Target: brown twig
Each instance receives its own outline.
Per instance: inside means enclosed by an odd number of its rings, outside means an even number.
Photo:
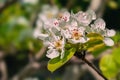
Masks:
[[[84,62],[97,72],[104,80],[108,80],[99,70],[94,66],[96,65],[94,65],[86,59],[85,58],[81,60],[85,61]]]
[[[80,51],[82,52],[77,52],[76,51],[75,56],[83,61],[90,67],[100,75],[98,76],[100,76],[105,80],[109,80],[96,68],[94,64],[90,62],[85,58],[86,54],[86,51]]]
[[[4,5],[0,7],[0,13],[1,13],[7,8],[11,5],[17,2],[19,0],[10,0],[6,1]]]

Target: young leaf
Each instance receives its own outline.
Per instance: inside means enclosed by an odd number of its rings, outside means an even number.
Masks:
[[[60,59],[60,57],[59,57],[52,59],[48,62],[48,66],[47,67],[49,71],[53,72],[57,69],[59,68],[67,62],[74,54],[76,50],[75,48],[72,48],[68,50],[64,52],[66,53],[65,54],[63,58],[64,59]]]
[[[90,33],[88,34],[87,35],[87,36],[90,40],[86,43],[85,44],[88,52],[92,52],[94,56],[98,56],[100,52],[101,53],[104,49],[105,51],[106,47],[103,42],[103,40],[102,42],[103,38],[100,34],[94,33]]]
[[[119,65],[120,67],[120,59],[119,61],[120,57],[120,47],[117,48],[116,48],[112,51],[112,55],[114,59],[118,66]]]
[[[91,39],[89,40],[96,39],[103,40],[103,38],[100,34],[96,33],[91,33],[87,34],[87,37]]]
[[[112,55],[108,54],[108,55],[103,56],[101,60],[100,61],[100,68],[105,76],[109,79],[114,78],[118,72],[117,66],[114,60]]]

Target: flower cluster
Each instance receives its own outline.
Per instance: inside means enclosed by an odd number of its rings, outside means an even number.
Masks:
[[[96,19],[96,15],[94,11],[90,10],[85,11],[87,12],[79,11],[80,12],[73,14],[75,13],[70,13],[65,9],[60,10],[56,7],[51,7],[47,5],[42,8],[42,12],[39,15],[39,17],[37,23],[37,28],[35,29],[34,36],[42,40],[45,46],[48,46],[47,57],[52,59],[57,57],[60,56],[61,60],[64,56],[65,52],[65,45],[68,44],[76,45],[79,44],[83,44],[89,41],[90,39],[86,35],[90,33],[95,33],[100,34],[103,38],[102,42],[103,41],[107,46],[112,46],[114,45],[114,41],[109,37],[111,37],[115,35],[115,31],[111,29],[112,30],[107,29],[104,20],[100,18]]]

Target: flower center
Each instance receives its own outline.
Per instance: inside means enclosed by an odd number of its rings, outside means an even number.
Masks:
[[[72,32],[72,38],[77,40],[81,38],[82,36],[82,34],[76,29],[75,28]]]
[[[49,19],[53,17],[53,14],[52,13],[48,13],[47,16]]]
[[[59,50],[62,48],[62,42],[63,41],[59,40],[55,42],[54,43],[55,47],[58,51]]]
[[[61,13],[58,14],[58,19],[61,19],[63,16],[63,14]]]

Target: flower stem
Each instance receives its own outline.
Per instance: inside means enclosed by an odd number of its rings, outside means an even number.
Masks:
[[[92,63],[88,61],[85,57],[86,53],[86,51],[81,51],[83,52],[76,52],[75,55],[77,57],[83,61],[90,67],[98,73],[100,77],[101,76],[104,80],[109,80],[97,69],[99,68],[95,68],[97,67]]]
[[[86,59],[84,59],[86,58],[82,59],[88,66],[89,64],[89,68],[90,67],[96,71],[104,80],[109,80],[98,70],[95,66],[95,65],[90,62]]]

